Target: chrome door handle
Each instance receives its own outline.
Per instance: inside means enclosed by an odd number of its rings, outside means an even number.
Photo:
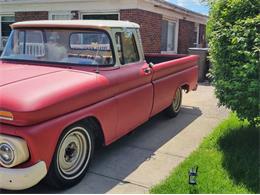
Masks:
[[[144,71],[144,72],[146,75],[151,74],[152,71],[151,68],[147,67],[149,68],[145,68]]]

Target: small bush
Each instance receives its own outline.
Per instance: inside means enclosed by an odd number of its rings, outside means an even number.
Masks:
[[[260,8],[260,0],[215,0],[211,5],[210,17],[207,28],[210,50],[210,58],[213,65],[211,71],[213,78],[213,84],[215,87],[215,92],[220,104],[236,112],[239,117],[248,119],[253,125],[259,125],[260,119],[259,115],[260,105],[260,83],[259,78],[260,72],[259,68],[260,36],[260,16],[259,12]]]

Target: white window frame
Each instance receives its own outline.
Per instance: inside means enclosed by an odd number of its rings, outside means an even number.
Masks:
[[[177,54],[178,49],[178,45],[179,29],[179,20],[173,20],[165,18],[162,19],[172,23],[175,23],[175,38],[174,36],[175,40],[175,44],[174,49],[175,47],[174,51],[161,51],[161,54]]]
[[[197,49],[200,45],[199,41],[200,33],[200,24],[199,23],[195,23],[195,29],[193,30],[197,30],[194,32],[197,32],[196,41],[194,44]]]
[[[11,16],[15,17],[15,14],[14,13],[10,13],[8,14],[0,14],[0,50],[3,50],[4,46],[3,48],[2,41],[2,24],[1,26],[2,21],[2,17],[9,16],[10,17]]]
[[[72,18],[72,13],[69,11],[56,11],[54,12],[49,12],[48,14],[48,18],[49,20],[53,20],[53,16],[62,16],[66,15],[69,17],[67,18],[71,20]]]

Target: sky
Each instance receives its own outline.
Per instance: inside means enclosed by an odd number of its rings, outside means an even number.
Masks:
[[[200,0],[166,0],[168,1],[175,4],[186,8],[193,11],[206,15],[208,15],[208,13],[209,9],[207,5],[201,3]]]

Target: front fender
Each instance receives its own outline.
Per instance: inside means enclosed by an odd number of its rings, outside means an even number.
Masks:
[[[23,164],[19,167],[27,167],[37,163],[40,161],[44,161],[48,169],[49,167],[58,141],[61,134],[65,128],[85,118],[90,117],[95,117],[100,123],[104,136],[105,145],[107,145],[113,141],[116,137],[115,126],[116,128],[116,109],[114,97],[110,99],[103,101],[97,104],[88,107],[62,116],[36,125],[24,127],[20,127],[8,125],[0,124],[1,134],[12,135],[17,136],[23,138],[27,143],[29,149],[30,155],[30,160]]]

